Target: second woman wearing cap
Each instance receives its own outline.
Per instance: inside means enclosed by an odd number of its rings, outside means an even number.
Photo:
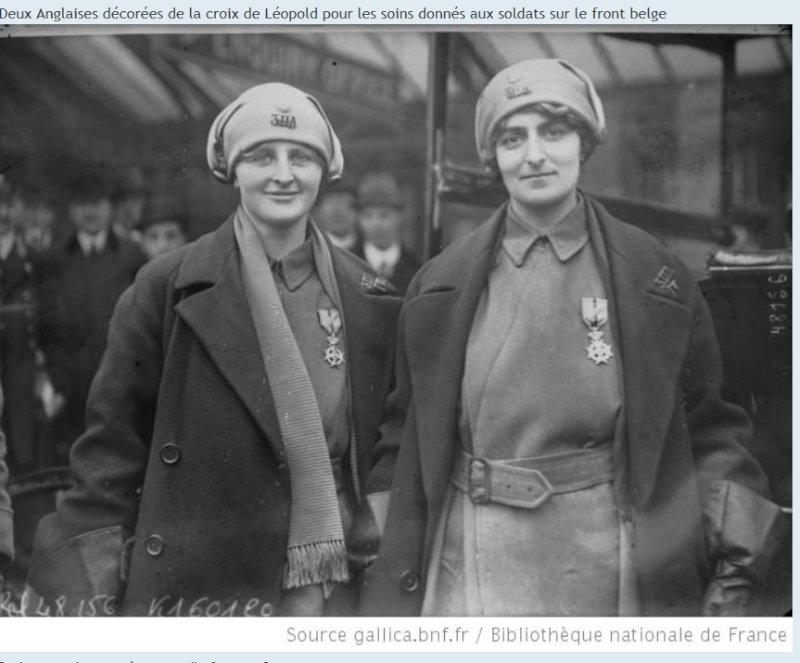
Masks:
[[[71,460],[76,485],[40,525],[30,583],[47,603],[69,614],[117,611],[132,615],[304,615],[347,614],[351,609],[348,539],[388,383],[399,299],[384,295],[388,287],[353,256],[332,247],[308,215],[322,186],[342,175],[343,161],[339,140],[317,100],[292,87],[274,82],[249,89],[219,114],[209,133],[207,155],[213,175],[239,189],[240,206],[218,230],[149,264],[121,300],[112,321],[108,348],[89,398],[86,433],[74,444]]]
[[[603,109],[590,79],[575,67],[559,59],[521,62],[499,73],[485,88],[476,108],[476,142],[482,162],[501,177],[510,198],[485,224],[423,267],[408,290],[398,339],[397,379],[368,489],[378,494],[393,486],[385,533],[375,565],[366,572],[362,607],[365,614],[484,615],[644,615],[739,614],[745,612],[779,527],[780,511],[760,496],[767,488],[763,473],[737,442],[749,427],[744,412],[720,400],[720,364],[709,313],[685,266],[650,236],[618,220],[577,188],[582,165],[606,133]]]

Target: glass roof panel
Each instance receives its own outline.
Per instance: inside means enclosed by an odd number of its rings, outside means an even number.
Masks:
[[[513,33],[489,33],[481,36],[486,37],[507,63],[511,63],[527,59],[550,57],[546,49],[546,45],[531,32],[517,32]]]
[[[59,64],[63,72],[88,93],[107,102],[116,102],[139,119],[148,122],[179,119],[182,114],[180,107],[166,88],[150,69],[117,38],[105,36],[91,36],[83,38],[57,38],[41,43],[43,53],[53,62]]]
[[[779,72],[791,64],[791,42],[789,37],[778,39],[770,38],[757,38],[738,41],[736,54],[737,58],[737,72],[741,75],[750,75],[771,72]],[[780,42],[786,42],[789,47],[785,49]]]
[[[658,46],[653,44],[622,39],[609,35],[596,35],[597,50],[605,54],[605,65],[612,77],[612,85],[630,85],[640,83],[660,83],[668,80],[668,73],[663,63],[659,58]]]
[[[678,44],[665,44],[660,48],[678,82],[687,82],[721,77],[723,68],[722,60],[719,55],[690,46]]]

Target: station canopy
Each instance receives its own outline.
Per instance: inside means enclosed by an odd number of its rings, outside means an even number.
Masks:
[[[225,204],[206,192],[205,138],[213,116],[243,90],[261,82],[282,80],[318,97],[343,141],[348,176],[355,179],[368,170],[391,169],[422,198],[428,155],[432,57],[437,34],[448,34],[446,158],[477,168],[472,127],[475,101],[490,77],[509,63],[531,58],[562,58],[577,64],[592,78],[616,120],[600,165],[590,162],[583,184],[621,199],[646,201],[719,220],[726,197],[722,173],[736,171],[740,180],[727,198],[772,216],[780,208],[779,191],[771,182],[782,180],[790,165],[792,36],[783,26],[681,26],[619,31],[577,31],[565,29],[466,31],[327,29],[172,28],[58,26],[51,28],[7,25],[0,32],[0,108],[5,125],[0,135],[0,171],[19,163],[23,181],[40,178],[57,191],[61,174],[70,159],[95,160],[144,170],[163,179],[184,173],[178,191],[191,202],[192,212],[212,223]],[[725,161],[722,135],[726,132],[723,88],[733,80],[758,81],[757,95],[748,88],[739,97],[747,112],[737,121],[749,131],[732,131],[734,145]]]
[[[166,31],[80,32],[76,25],[46,32],[11,25],[13,39],[0,39],[0,69],[18,107],[29,108],[34,104],[51,107],[69,117],[64,106],[94,103],[98,113],[142,125],[167,124],[189,119],[206,119],[248,86],[268,80],[288,81],[318,96],[331,113],[354,125],[397,126],[400,108],[427,98],[430,33],[420,30],[384,31],[288,30],[277,32],[170,32]],[[602,90],[659,83],[672,84],[720,76],[723,68],[716,47],[733,32],[711,33],[699,28],[692,32],[571,32],[565,31],[457,32],[460,53],[469,55],[477,67],[464,66],[450,84],[479,90],[492,72],[518,60],[539,57],[562,58],[579,64]],[[737,75],[748,76],[791,70],[791,38],[776,39],[779,28],[736,26]]]

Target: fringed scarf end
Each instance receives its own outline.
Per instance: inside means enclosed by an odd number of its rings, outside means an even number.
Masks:
[[[345,583],[350,581],[346,547],[343,541],[337,540],[311,543],[290,547],[287,551],[287,563],[284,570],[283,585],[284,589],[289,589],[318,584],[322,585],[326,599],[332,591],[334,583]]]

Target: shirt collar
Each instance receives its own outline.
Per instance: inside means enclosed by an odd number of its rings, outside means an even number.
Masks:
[[[15,235],[13,231],[0,235],[0,259],[6,260],[14,248],[15,242]]]
[[[364,242],[364,254],[367,261],[373,268],[377,269],[383,266],[394,268],[399,261],[401,252],[401,248],[399,244],[395,244],[387,249],[383,250],[368,242]]]
[[[92,249],[98,252],[102,252],[105,248],[107,242],[108,230],[103,230],[95,235],[91,235],[83,232],[77,232],[77,239],[85,255],[89,255]]]
[[[328,237],[334,246],[341,249],[349,250],[356,246],[358,237],[354,232],[344,236],[338,236],[328,232]]]
[[[578,201],[574,208],[548,233],[543,234],[535,230],[508,207],[503,244],[504,249],[516,267],[522,267],[529,252],[537,241],[547,240],[551,245],[555,254],[562,263],[566,262],[579,252],[589,240],[589,234],[586,219],[586,209],[583,196],[578,193]]]
[[[311,237],[307,237],[306,241],[280,260],[275,260],[268,256],[269,263],[273,273],[279,277],[290,291],[294,292],[311,276],[315,268],[312,241]]]

